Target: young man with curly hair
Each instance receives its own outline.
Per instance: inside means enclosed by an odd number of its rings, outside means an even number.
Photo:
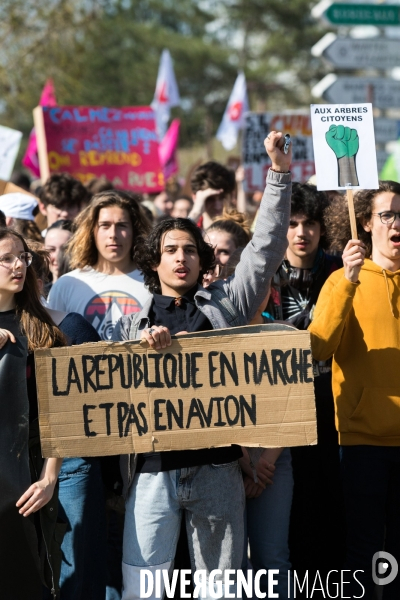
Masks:
[[[143,338],[155,349],[166,348],[171,342],[171,334],[208,330],[248,324],[266,295],[270,279],[281,261],[287,244],[286,236],[289,214],[291,154],[284,154],[281,148],[283,144],[282,133],[271,132],[265,144],[272,161],[256,230],[252,239],[243,252],[235,274],[226,281],[216,281],[206,290],[201,285],[203,274],[214,266],[214,249],[204,241],[199,228],[188,219],[173,219],[161,222],[144,242],[136,247],[135,259],[144,276],[145,283],[153,295],[138,315],[122,319],[116,326],[112,339],[121,340]],[[140,573],[142,568],[155,571],[172,567],[183,512],[185,516],[192,570],[204,569],[208,575],[213,569],[240,569],[244,542],[243,534],[244,488],[238,461],[242,454],[240,447],[234,445],[229,447],[140,454],[130,461],[123,553],[124,600],[138,599],[140,595]]]
[[[347,555],[345,568],[350,571],[343,597],[361,597],[368,600],[373,597],[374,581],[379,577],[385,585],[383,598],[392,600],[400,598],[400,577],[395,578],[395,565],[388,562],[385,568],[377,553],[384,550],[400,561],[400,394],[399,375],[400,353],[400,183],[382,181],[377,190],[361,190],[354,197],[359,240],[350,239],[350,229],[346,202],[333,202],[328,213],[328,227],[335,247],[343,249],[343,267],[331,275],[322,289],[310,327],[313,357],[323,361],[333,356],[332,373],[337,427],[339,434],[347,529]]]

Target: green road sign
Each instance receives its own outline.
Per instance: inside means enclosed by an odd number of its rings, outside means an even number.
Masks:
[[[324,15],[332,24],[339,25],[364,25],[387,26],[396,26],[400,25],[400,5],[391,5],[353,4],[345,4],[333,3],[326,11]]]

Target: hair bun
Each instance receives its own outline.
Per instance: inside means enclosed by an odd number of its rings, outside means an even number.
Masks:
[[[219,222],[222,221],[233,221],[238,225],[250,236],[250,223],[248,218],[246,214],[240,212],[233,208],[224,208],[222,215],[214,220]]]

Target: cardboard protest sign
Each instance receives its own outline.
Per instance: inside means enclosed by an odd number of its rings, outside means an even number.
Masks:
[[[12,173],[22,138],[22,132],[4,126],[0,126],[0,178],[6,180],[10,178]]]
[[[317,437],[312,365],[309,332],[289,329],[268,332],[268,326],[254,326],[174,337],[172,346],[160,351],[153,350],[137,341],[120,343],[102,342],[35,352],[42,452],[44,456],[94,456],[154,451],[207,448],[236,444],[266,447],[279,447],[315,444]]]
[[[41,178],[44,182],[52,172],[67,171],[84,183],[96,177],[105,176],[117,187],[143,193],[151,193],[161,191],[164,187],[164,178],[158,155],[158,138],[156,133],[154,113],[150,107],[128,107],[120,108],[67,106],[45,107],[38,106],[33,110],[37,140]]]
[[[379,185],[376,156],[372,104],[366,103],[364,104],[333,104],[311,105],[311,115],[314,150],[318,190],[353,189],[377,189]]]
[[[296,113],[292,112],[286,113],[246,113],[245,120],[242,149],[243,161],[245,172],[244,189],[248,193],[264,189],[266,176],[271,163],[264,146],[264,140],[272,130],[288,133],[292,138],[292,159],[291,170],[294,181],[306,182],[315,172],[311,130],[311,123],[309,114]]]

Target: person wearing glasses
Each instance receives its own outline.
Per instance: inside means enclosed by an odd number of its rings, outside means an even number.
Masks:
[[[57,498],[53,496],[62,459],[47,458],[42,461],[39,446],[35,463],[35,480],[29,485],[28,446],[28,420],[29,424],[29,447],[32,442],[37,424],[38,408],[37,404],[33,354],[34,349],[66,345],[66,340],[42,304],[35,274],[31,268],[32,256],[23,237],[12,230],[0,228],[0,368],[1,394],[0,421],[1,459],[0,540],[1,588],[4,598],[22,599],[28,597],[33,600],[42,598],[42,589],[38,568],[39,560],[35,526],[32,515],[48,505],[49,509],[40,515],[43,538],[42,547],[50,579],[47,585],[57,592],[58,585],[56,568],[55,521],[57,514]],[[15,339],[19,336],[26,336],[28,354],[25,362],[25,352]]]
[[[350,570],[349,583],[345,587],[346,597],[362,597],[367,600],[373,597],[374,580],[385,584],[384,599],[400,598],[400,577],[395,578],[395,565],[382,561],[376,553],[384,550],[400,562],[400,385],[399,381],[400,341],[400,184],[390,181],[381,181],[377,190],[360,190],[354,199],[359,239],[350,239],[350,229],[347,205],[345,200],[331,204],[327,214],[328,231],[335,249],[343,248],[343,268],[336,271],[329,277],[321,291],[310,328],[313,358],[324,361],[333,355],[332,380],[337,425],[339,437],[347,529],[346,568]]]

